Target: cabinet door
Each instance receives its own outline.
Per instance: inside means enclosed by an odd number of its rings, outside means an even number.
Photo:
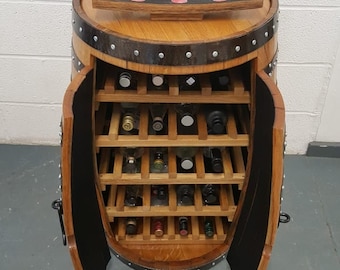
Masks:
[[[95,151],[93,141],[93,114],[92,110],[93,102],[93,90],[94,74],[92,67],[85,67],[72,81],[65,94],[63,105],[63,119],[62,158],[61,162],[62,170],[62,195],[64,219],[65,228],[68,244],[75,269],[106,269],[107,264],[110,259],[110,254],[103,227],[97,196],[100,196],[97,188],[96,179]]]
[[[253,109],[253,113],[249,160],[250,164],[249,178],[246,184],[247,188],[242,192],[240,200],[241,210],[235,215],[238,220],[235,232],[227,258],[230,265],[233,270],[253,269],[265,269],[269,259],[271,250],[279,221],[280,201],[280,193],[282,185],[283,163],[284,119],[284,107],[281,95],[277,87],[271,78],[263,71],[257,73],[256,80],[255,103]]]

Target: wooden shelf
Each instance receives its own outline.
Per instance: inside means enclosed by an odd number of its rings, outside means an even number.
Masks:
[[[173,106],[169,104],[167,116],[168,128],[168,134],[164,135],[157,135],[149,134],[149,117],[148,104],[140,104],[140,117],[138,135],[122,135],[120,132],[120,115],[121,111],[119,103],[111,103],[113,108],[107,103],[100,103],[96,115],[96,147],[132,147],[143,146],[148,147],[191,146],[205,146],[208,144],[211,146],[247,146],[249,143],[249,112],[247,113],[247,105],[226,105],[226,109],[228,113],[226,126],[227,134],[208,135],[207,124],[203,112],[198,112],[196,119],[197,124],[196,131],[197,134],[187,135],[180,135],[177,128],[177,115]]]
[[[164,103],[179,103],[177,101],[189,103],[214,103],[237,104],[250,104],[250,96],[249,91],[245,86],[240,74],[236,69],[225,71],[225,76],[228,76],[230,82],[218,90],[214,90],[213,79],[207,74],[201,74],[195,75],[198,81],[198,90],[180,90],[180,76],[170,75],[165,77],[166,83],[163,89],[156,87],[151,87],[147,77],[152,75],[139,73],[135,74],[137,80],[134,87],[128,90],[121,88],[116,81],[119,72],[115,69],[113,69],[108,72],[108,76],[104,78],[104,87],[97,90],[95,97],[97,102],[133,102]]]
[[[164,234],[161,236],[155,236],[152,230],[152,218],[146,217],[138,219],[138,225],[137,234],[131,235],[126,234],[125,227],[126,218],[118,218],[114,229],[117,241],[121,241],[122,244],[148,244],[152,243],[163,244],[174,244],[178,243],[185,244],[221,244],[225,241],[229,227],[229,223],[223,217],[215,216],[217,217],[208,216],[213,222],[214,233],[212,237],[207,237],[204,233],[204,229],[202,225],[205,217],[190,217],[189,228],[189,234],[185,236],[181,236],[178,231],[178,218],[169,215],[164,221]]]
[[[206,172],[202,150],[200,148],[195,157],[195,172],[184,173],[178,172],[176,166],[171,166],[171,162],[176,164],[176,156],[172,148],[168,148],[168,157],[167,172],[158,173],[150,172],[149,148],[145,148],[143,156],[141,158],[141,171],[133,174],[123,172],[123,157],[119,150],[114,148],[101,148],[101,152],[99,158],[99,174],[100,184],[104,187],[108,185],[130,185],[138,183],[139,184],[180,184],[184,183],[193,184],[202,184],[206,183],[215,184],[242,184],[245,176],[245,168],[244,159],[241,147],[234,147],[230,148],[224,148],[222,151],[223,167],[224,169],[222,173],[218,173]]]

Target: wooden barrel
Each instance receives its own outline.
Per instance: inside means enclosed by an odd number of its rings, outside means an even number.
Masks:
[[[280,93],[275,84],[278,14],[278,0],[264,0],[261,7],[241,10],[237,9],[208,14],[201,20],[151,20],[147,13],[93,8],[91,0],[73,0],[73,64],[72,81],[65,94],[63,106],[62,175],[62,196],[65,231],[75,269],[105,269],[111,257],[115,256],[134,269],[206,269],[226,258],[232,269],[266,269],[278,226],[283,169],[284,107]],[[194,128],[189,131],[181,126],[181,115],[177,108],[182,104],[195,104],[198,108],[193,117]],[[208,115],[209,108],[220,108],[225,117],[220,132],[211,131]],[[163,131],[152,130],[152,107],[161,104],[166,110]],[[190,169],[181,167],[177,150],[184,147],[196,149]],[[122,126],[127,103],[135,104],[139,122],[123,122],[132,128],[126,131]],[[206,148],[220,151],[221,168],[216,171],[207,165],[210,157],[205,154]],[[152,166],[155,150],[160,148],[166,154],[164,171],[155,171]],[[124,150],[143,148],[140,156],[135,156],[133,173],[125,168],[130,160]],[[191,203],[185,203],[179,190],[185,186],[191,188]],[[132,187],[137,187],[139,200],[127,204],[126,199]],[[204,189],[207,185],[215,190],[216,199],[213,204],[206,198]],[[163,86],[152,85],[153,75],[162,76]],[[165,190],[162,203],[155,197],[160,186]],[[189,75],[196,87],[183,87]]]

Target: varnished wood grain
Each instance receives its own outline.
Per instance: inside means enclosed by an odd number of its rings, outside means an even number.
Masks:
[[[151,19],[168,20],[195,20],[202,19],[204,14],[211,13],[219,13],[228,10],[232,10],[251,9],[261,7],[263,3],[263,0],[242,0],[224,1],[216,2],[204,0],[199,3],[189,0],[188,2],[181,4],[162,1],[153,1],[156,3],[142,2],[106,0],[92,0],[93,4],[93,7],[102,9],[132,11],[142,11],[148,14],[151,14]]]

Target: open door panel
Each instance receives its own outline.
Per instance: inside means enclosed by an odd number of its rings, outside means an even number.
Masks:
[[[107,264],[110,259],[110,254],[103,228],[97,196],[97,188],[95,182],[96,170],[94,158],[93,135],[92,107],[93,93],[93,69],[85,66],[71,82],[64,96],[62,128],[63,129],[62,146],[62,195],[64,220],[66,235],[73,263],[75,269],[106,269]]]
[[[249,157],[250,166],[249,179],[247,186],[242,193],[240,200],[244,201],[240,212],[236,213],[237,223],[238,224],[228,255],[227,259],[233,270],[252,269],[265,269],[269,259],[279,221],[280,201],[283,172],[283,154],[284,132],[285,119],[284,114],[284,107],[281,95],[276,85],[270,77],[263,70],[256,75],[256,84],[253,126],[253,136],[251,141],[252,153]]]

